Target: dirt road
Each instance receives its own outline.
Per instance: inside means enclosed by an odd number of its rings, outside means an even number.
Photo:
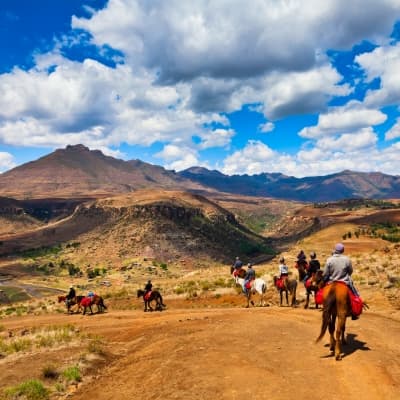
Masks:
[[[144,313],[140,311],[111,311],[105,314],[88,317],[79,315],[70,316],[60,315],[20,318],[3,322],[6,329],[17,329],[31,325],[42,324],[72,323],[84,331],[102,335],[110,355],[106,366],[88,376],[68,398],[75,399],[159,399],[284,399],[304,400],[311,398],[380,400],[394,400],[399,398],[400,388],[400,347],[399,343],[400,319],[368,311],[357,321],[347,320],[347,332],[348,344],[344,349],[345,356],[342,361],[337,361],[329,355],[328,334],[320,344],[313,343],[320,330],[321,312],[314,309],[309,310],[273,307],[245,309],[241,308],[171,309],[161,313]]]

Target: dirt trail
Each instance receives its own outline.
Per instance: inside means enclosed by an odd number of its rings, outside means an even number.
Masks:
[[[87,378],[69,398],[74,399],[95,398],[99,400],[144,398],[149,399],[241,399],[245,397],[253,399],[289,399],[304,400],[314,397],[332,399],[394,400],[399,398],[400,388],[400,346],[397,339],[400,329],[400,320],[368,311],[357,321],[347,320],[348,345],[344,349],[345,356],[341,362],[328,355],[328,333],[320,344],[313,343],[320,330],[321,314],[319,310],[308,310],[273,307],[245,309],[239,308],[173,309],[160,313],[145,314],[141,311],[112,311],[106,314],[89,317],[57,315],[32,318],[25,317],[3,322],[7,329],[17,329],[32,325],[66,323],[66,319],[83,330],[102,335],[106,339],[108,351],[115,355],[108,365],[92,378]]]

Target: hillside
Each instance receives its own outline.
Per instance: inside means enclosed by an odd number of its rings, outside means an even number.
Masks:
[[[40,228],[15,235],[1,236],[0,255],[9,254],[35,248],[52,246],[72,241],[80,245],[74,247],[74,258],[113,263],[119,265],[122,261],[130,258],[147,257],[163,261],[181,259],[188,257],[203,262],[207,260],[228,261],[238,254],[249,258],[270,251],[268,240],[254,233],[240,224],[232,213],[201,196],[178,191],[152,191],[144,190],[131,194],[97,200],[80,204],[71,216]]]
[[[297,178],[275,173],[264,173],[256,175],[237,175],[229,176],[216,171],[211,171],[204,168],[194,167],[180,172],[180,176],[210,187],[216,190],[230,193],[309,202],[323,202],[354,198],[371,198],[375,199],[400,198],[400,177],[383,174],[378,172],[374,173],[366,173],[347,171],[325,176]]]
[[[172,171],[137,160],[125,161],[104,155],[101,151],[96,150],[92,151],[82,145],[68,146],[64,149],[59,149],[37,160],[19,166],[0,175],[0,195],[6,197],[12,197],[20,199],[25,199],[59,197],[69,198],[88,197],[100,197],[129,192],[142,188],[150,188],[188,190],[197,190],[201,189],[200,185],[180,176]]]

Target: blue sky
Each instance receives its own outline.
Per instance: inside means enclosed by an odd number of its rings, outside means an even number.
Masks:
[[[230,174],[278,172],[297,177],[329,174],[347,169],[366,172],[377,171],[400,176],[400,0],[325,0],[252,0],[197,0],[190,2],[178,0],[0,0],[0,173],[67,145],[80,143],[118,158],[138,159],[178,171],[193,166],[203,166]]]

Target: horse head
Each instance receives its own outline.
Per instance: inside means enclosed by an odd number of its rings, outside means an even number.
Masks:
[[[137,296],[138,298],[143,296],[144,292],[143,290],[139,289],[137,291]]]
[[[58,303],[60,303],[66,300],[66,296],[58,296]]]

